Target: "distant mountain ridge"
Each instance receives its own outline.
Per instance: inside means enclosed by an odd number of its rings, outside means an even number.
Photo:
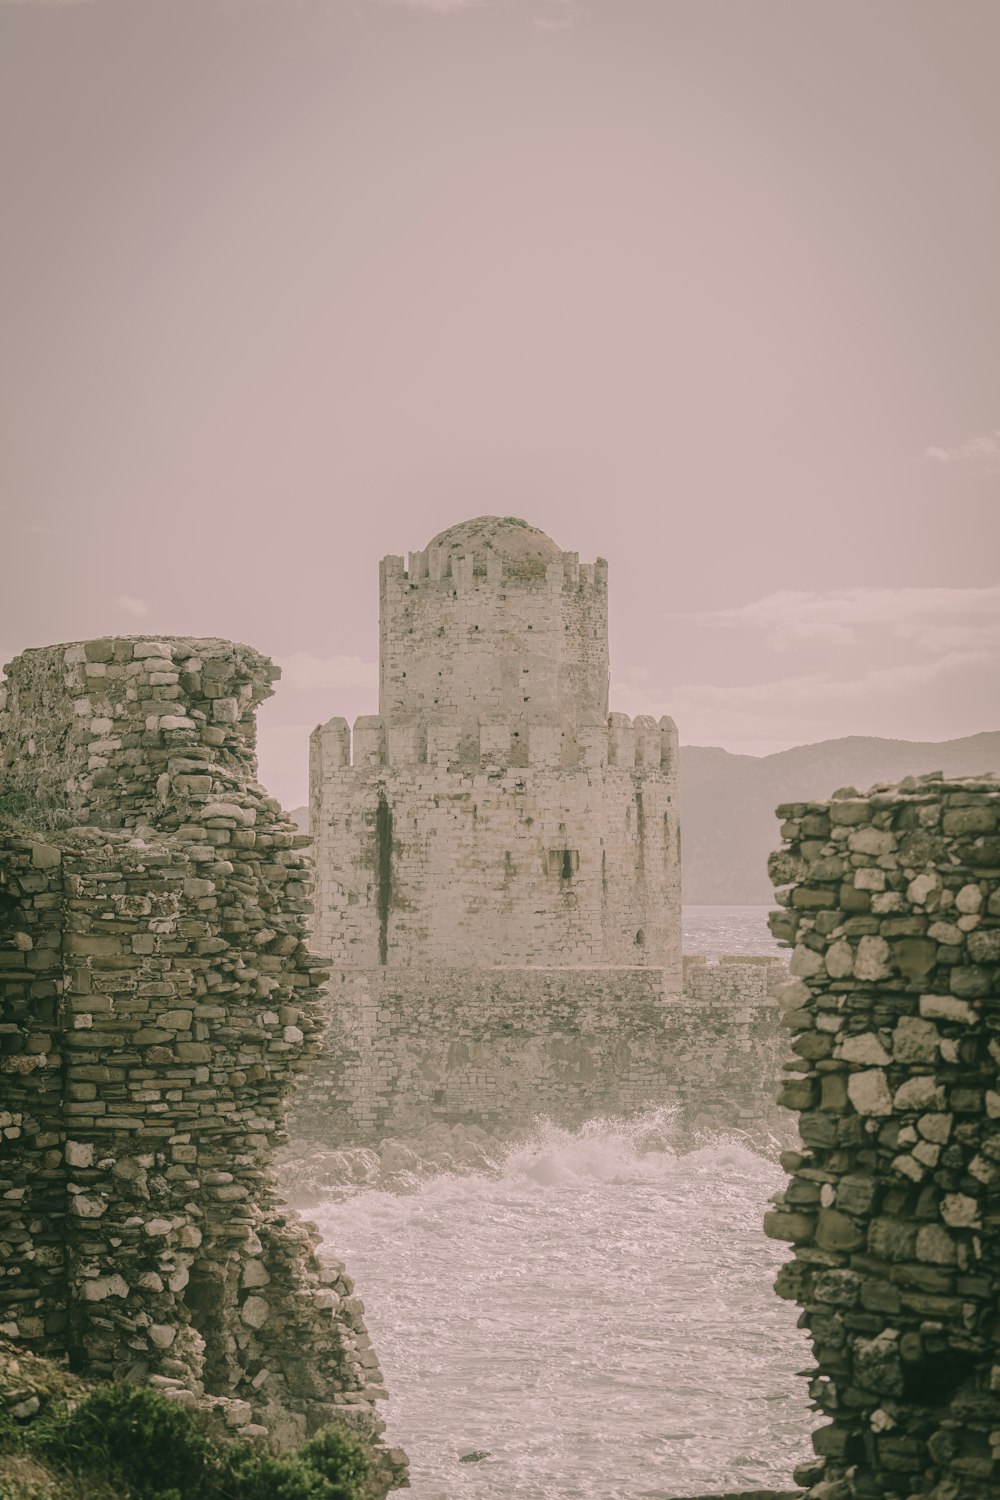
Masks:
[[[1000,730],[941,742],[919,742],[851,736],[800,746],[761,757],[733,754],[717,747],[685,746],[681,747],[681,805],[683,900],[692,905],[739,905],[771,902],[772,888],[766,872],[767,855],[780,844],[774,809],[781,802],[824,799],[841,787],[854,786],[863,791],[875,783],[939,770],[948,776],[1000,771]]]
[[[681,747],[681,804],[683,900],[692,905],[747,905],[771,902],[772,888],[766,872],[767,855],[780,844],[774,809],[780,802],[824,799],[841,787],[854,786],[863,791],[875,783],[938,770],[949,776],[1000,771],[1000,730],[941,742],[920,742],[852,736],[800,746],[761,757],[731,753],[719,747],[689,746]],[[289,814],[303,831],[308,831],[308,807],[299,807]]]

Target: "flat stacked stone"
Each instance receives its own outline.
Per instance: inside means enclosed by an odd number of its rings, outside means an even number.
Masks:
[[[8,1158],[0,1184],[0,1331],[43,1353],[66,1353],[82,1374],[147,1380],[183,1402],[214,1405],[232,1428],[287,1446],[339,1414],[378,1434],[374,1402],[386,1393],[347,1271],[324,1274],[314,1253],[319,1237],[278,1202],[270,1169],[274,1147],[284,1140],[285,1102],[297,1070],[318,1048],[324,966],[305,946],[313,878],[304,837],[256,781],[255,710],[279,674],[252,649],[216,640],[114,639],[28,652],[11,664],[0,704],[0,788],[58,804],[76,824],[55,835],[0,835],[0,1069]],[[383,1489],[405,1472],[403,1455],[381,1451]]]
[[[795,1475],[816,1499],[973,1500],[1000,1493],[1000,1328],[1000,1006],[1000,783],[993,776],[949,781],[933,775],[859,793],[847,788],[828,801],[779,807],[785,846],[769,863],[783,909],[770,918],[773,934],[793,947],[790,980],[780,993],[796,1056],[780,1097],[800,1115],[801,1149],[783,1155],[792,1180],[765,1222],[768,1234],[793,1243],[793,1257],[778,1275],[778,1292],[801,1303],[817,1359],[809,1390],[829,1422],[813,1435],[818,1460]]]

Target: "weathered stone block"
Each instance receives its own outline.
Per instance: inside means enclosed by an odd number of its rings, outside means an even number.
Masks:
[[[863,1071],[851,1074],[848,1080],[848,1095],[858,1114],[872,1116],[884,1116],[892,1113],[893,1101],[885,1072],[878,1069],[867,1069]]]
[[[814,1236],[816,1244],[825,1249],[837,1251],[850,1251],[858,1248],[865,1243],[865,1233],[854,1220],[836,1209],[824,1208],[819,1213]]]
[[[1000,783],[989,780],[953,784],[931,776],[881,790],[867,798],[872,820],[851,809],[859,824],[846,837],[853,858],[885,860],[885,890],[874,891],[869,914],[845,917],[819,968],[809,956],[797,981],[808,993],[796,997],[796,1026],[807,1038],[826,1021],[833,996],[842,1011],[834,1059],[815,1058],[818,1074],[836,1062],[856,1070],[845,1075],[855,1113],[838,1115],[833,1094],[802,1114],[800,1131],[811,1152],[808,1166],[789,1158],[788,1204],[821,1181],[821,1207],[813,1237],[795,1240],[795,1260],[782,1271],[780,1291],[803,1302],[821,1371],[812,1393],[836,1421],[818,1437],[817,1450],[829,1454],[820,1489],[878,1500],[886,1493],[978,1495],[992,1474],[997,1453],[986,1459],[987,1434],[1000,1432],[998,1391],[985,1398],[990,1358],[975,1331],[981,1319],[992,1326],[1000,1276],[986,1205],[1000,1180],[995,1121],[1000,1118],[1000,1052],[992,1011],[1000,940],[980,914],[999,915],[1000,848],[992,849],[1000,803]],[[828,1283],[815,1271],[818,1257],[840,1253],[861,1285]],[[850,789],[830,804],[834,832],[847,821],[835,810],[856,800]],[[846,1224],[860,1227],[864,1245],[837,1248]],[[835,932],[816,921],[802,949],[812,956],[817,936]],[[915,1016],[911,991],[933,984],[952,993],[920,995]],[[866,952],[847,973],[847,950],[855,943]],[[844,887],[841,907],[852,912]]]

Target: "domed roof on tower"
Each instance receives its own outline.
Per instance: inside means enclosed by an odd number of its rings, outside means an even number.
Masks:
[[[486,554],[491,551],[504,558],[506,575],[516,577],[544,577],[547,564],[559,560],[562,556],[560,548],[546,533],[516,517],[481,516],[460,523],[441,532],[431,540],[427,549],[442,548],[454,557],[473,556],[475,575],[485,575],[487,571]]]

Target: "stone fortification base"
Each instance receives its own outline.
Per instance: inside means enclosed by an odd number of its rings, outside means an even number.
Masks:
[[[786,977],[783,966],[733,965],[698,966],[703,999],[665,994],[663,971],[655,968],[535,968],[443,969],[437,966],[336,970],[331,978],[328,1044],[299,1085],[289,1130],[296,1140],[337,1147],[413,1139],[435,1126],[478,1128],[501,1140],[530,1133],[540,1116],[571,1130],[594,1117],[631,1115],[650,1108],[676,1107],[688,1126],[709,1130],[736,1129],[767,1136],[787,1129],[787,1117],[773,1105],[784,1042],[769,976]]]

